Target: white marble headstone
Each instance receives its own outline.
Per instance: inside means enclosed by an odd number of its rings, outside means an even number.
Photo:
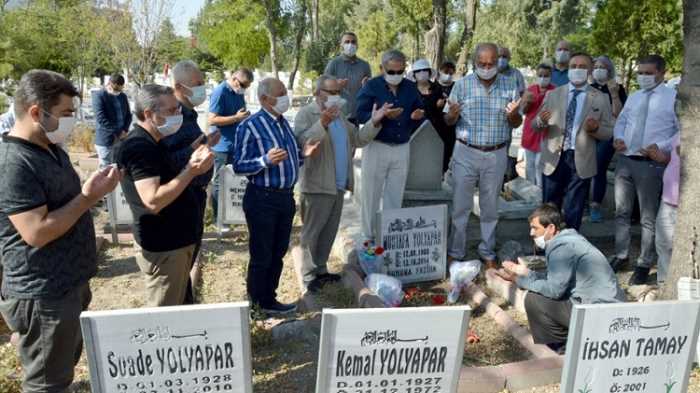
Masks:
[[[409,170],[405,189],[413,191],[440,191],[442,188],[442,176],[444,148],[444,143],[430,121],[426,120],[411,136],[410,145],[410,155]]]

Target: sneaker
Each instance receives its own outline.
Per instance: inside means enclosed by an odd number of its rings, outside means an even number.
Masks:
[[[629,260],[629,258],[620,258],[616,256],[609,260],[612,270],[616,273],[626,268],[628,264]]]
[[[640,267],[635,267],[633,275],[629,278],[629,286],[640,285],[645,285],[648,281],[650,269],[645,267]]]
[[[277,315],[293,313],[297,310],[297,306],[294,304],[287,304],[281,303],[274,299],[271,303],[263,307],[261,307],[261,311],[267,314],[272,315]]]
[[[599,205],[591,205],[590,210],[590,222],[593,223],[599,223],[603,222],[603,219],[602,212]]]

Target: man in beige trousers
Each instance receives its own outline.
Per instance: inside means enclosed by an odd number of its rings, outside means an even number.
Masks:
[[[345,191],[353,191],[354,185],[352,158],[355,149],[367,145],[379,132],[386,108],[374,108],[371,120],[359,129],[349,121],[342,111],[345,100],[339,96],[342,89],[336,77],[323,75],[316,81],[315,94],[315,101],[300,109],[294,121],[294,132],[300,145],[310,142],[321,141],[317,154],[306,159],[302,168],[300,185],[301,191],[301,211],[303,226],[300,243],[303,253],[302,272],[304,284],[309,291],[318,291],[325,283],[339,280],[339,276],[328,273],[326,265],[339,226],[343,205]]]

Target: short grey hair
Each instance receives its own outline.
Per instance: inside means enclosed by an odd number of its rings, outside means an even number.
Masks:
[[[608,76],[610,80],[614,80],[616,75],[616,72],[614,64],[608,56],[603,55],[594,59],[594,63],[596,62],[600,62],[604,64],[605,66],[609,71],[609,76]]]
[[[488,42],[484,42],[482,43],[478,43],[475,47],[472,58],[472,62],[474,66],[475,65],[478,59],[479,54],[484,51],[489,50],[493,50],[496,54],[498,57],[498,48],[499,48],[496,44]]]
[[[154,84],[148,84],[141,87],[137,93],[134,101],[134,112],[139,121],[145,121],[144,111],[147,110],[154,112],[159,110],[159,100],[162,95],[173,95],[174,93],[171,87]]]
[[[263,96],[272,97],[272,92],[276,82],[281,83],[281,81],[273,77],[263,78],[258,84],[257,91],[257,96],[260,101]]]
[[[325,83],[325,82],[330,81],[337,81],[337,78],[334,76],[326,74],[324,74],[320,76],[319,77],[316,81],[315,87],[314,94],[318,94],[320,90],[322,90]]]
[[[183,60],[178,62],[177,62],[173,68],[172,73],[173,81],[176,83],[187,84],[191,84],[192,75],[196,72],[202,73],[196,63],[191,60]]]
[[[406,56],[399,50],[393,49],[387,51],[383,53],[382,58],[382,65],[385,66],[391,61],[397,61],[401,62],[406,63]]]

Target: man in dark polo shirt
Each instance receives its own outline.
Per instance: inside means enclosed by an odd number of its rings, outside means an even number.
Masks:
[[[179,169],[161,139],[174,135],[182,126],[182,116],[180,107],[170,87],[155,85],[144,85],[138,93],[135,102],[136,123],[116,152],[117,164],[126,171],[122,185],[125,196],[134,217],[134,238],[142,249],[137,261],[140,269],[146,276],[146,306],[182,305],[185,298],[190,267],[197,241],[197,221],[199,217],[196,199],[189,185],[195,177],[206,173],[213,165],[213,155],[206,145],[200,145],[193,151],[185,168]]]
[[[91,297],[88,281],[97,271],[95,233],[89,209],[106,194],[112,191],[120,181],[120,172],[112,166],[102,169],[90,177],[82,187],[68,156],[57,144],[63,142],[75,123],[74,98],[79,95],[74,86],[59,73],[34,69],[22,77],[15,95],[15,110],[16,124],[0,145],[0,243],[3,271],[0,311],[9,328],[19,337],[17,348],[24,373],[23,392],[65,392],[73,381],[74,368],[82,352],[79,315],[89,304]]]
[[[194,150],[202,144],[206,144],[210,147],[216,145],[220,138],[220,132],[216,130],[207,135],[203,133],[197,121],[198,114],[195,108],[206,100],[206,93],[203,74],[192,60],[182,60],[175,64],[172,70],[173,86],[174,94],[180,107],[183,119],[180,129],[175,133],[163,139],[162,142],[169,151],[177,169],[181,170],[185,168]],[[200,277],[200,265],[197,261],[201,246],[204,227],[204,216],[207,198],[207,187],[213,175],[213,169],[209,169],[205,174],[198,176],[191,181],[189,186],[191,189],[197,204],[196,210],[199,215],[197,222],[197,240],[194,251],[186,295],[185,304],[191,304],[195,302],[194,290]]]

